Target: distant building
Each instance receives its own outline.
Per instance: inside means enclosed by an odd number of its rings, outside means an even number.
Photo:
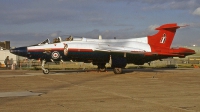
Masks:
[[[6,41],[4,42],[0,42],[0,49],[5,49],[9,50],[10,48],[10,41]]]

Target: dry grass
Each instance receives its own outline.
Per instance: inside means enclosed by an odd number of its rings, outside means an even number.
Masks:
[[[64,63],[59,63],[57,64],[53,63],[49,63],[45,64],[45,68],[48,68],[52,70],[61,70],[76,69],[76,70],[78,69],[82,70],[83,69],[97,69],[97,66],[92,64],[92,63],[75,62],[62,62]],[[147,64],[141,65],[127,64],[126,68],[128,69],[133,68],[193,68],[195,67],[191,64],[175,64],[169,65],[161,63],[155,63],[150,65]],[[22,66],[21,69],[28,69],[41,70],[41,64],[37,64],[39,65],[29,66]],[[108,62],[106,65],[106,68],[111,68],[111,66]],[[200,67],[200,64],[194,64],[196,65]],[[18,69],[20,69],[19,67]]]

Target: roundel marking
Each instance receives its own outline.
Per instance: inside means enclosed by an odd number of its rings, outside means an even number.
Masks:
[[[52,58],[54,59],[58,59],[60,56],[59,52],[55,51],[53,52],[52,53]]]

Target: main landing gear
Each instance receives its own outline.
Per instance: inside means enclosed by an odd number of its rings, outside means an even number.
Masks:
[[[123,67],[124,69],[127,64],[126,58],[122,57],[112,57],[111,67],[113,68],[113,72],[116,74],[122,74],[123,72]]]
[[[99,64],[98,67],[98,71],[102,72],[106,72],[106,68],[104,62],[103,64]]]
[[[122,68],[114,68],[113,71],[115,74],[122,74],[123,72]]]
[[[42,59],[42,63],[41,67],[43,71],[44,74],[49,74],[50,70],[49,72],[49,69],[44,67],[44,66],[46,62],[45,58],[43,61]],[[118,67],[114,67],[113,70],[114,73],[117,74],[122,74],[123,72],[122,68]],[[98,67],[98,71],[103,72],[107,71],[106,70],[105,64],[99,64]]]
[[[45,63],[46,63],[45,58],[43,61],[42,59],[42,63],[41,67],[43,71],[44,74],[49,74],[49,69],[44,67]]]
[[[106,70],[105,63],[102,63],[97,65],[98,67],[98,71],[101,72],[106,72]],[[118,67],[113,67],[113,72],[116,74],[122,74],[123,72],[122,68]]]

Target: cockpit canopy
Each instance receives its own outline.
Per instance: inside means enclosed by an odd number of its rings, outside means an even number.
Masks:
[[[69,37],[64,40],[66,41],[73,41],[73,37],[70,35]]]
[[[62,42],[62,41],[61,37],[57,37],[59,38],[55,38],[53,41],[53,43],[58,43]],[[73,41],[73,37],[71,35],[64,40],[65,41]]]
[[[42,42],[37,45],[47,44],[50,44],[50,41],[51,40],[47,39]]]
[[[78,37],[74,38],[73,37],[71,34],[70,36],[66,38],[63,40],[61,39],[63,38],[59,37],[53,39],[53,43],[59,43],[63,41],[87,41],[88,40],[84,37],[80,37],[76,38]],[[37,45],[51,44],[50,40],[48,39],[45,40],[40,43],[36,44]],[[103,37],[99,38],[102,39],[102,38]]]
[[[58,43],[62,42],[62,41],[61,37],[57,37],[59,38],[54,38],[53,41],[53,43]]]
[[[50,40],[48,39],[45,40],[37,44],[32,45],[30,46],[35,46],[47,44],[50,44]]]

